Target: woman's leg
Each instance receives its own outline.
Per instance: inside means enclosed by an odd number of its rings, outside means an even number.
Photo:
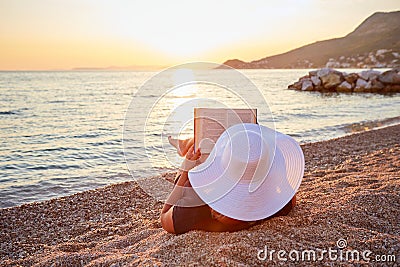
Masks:
[[[176,139],[175,139],[170,136],[168,138],[169,143],[176,148],[178,153],[180,156],[184,157],[190,148],[194,143],[194,138],[189,138],[184,140]]]

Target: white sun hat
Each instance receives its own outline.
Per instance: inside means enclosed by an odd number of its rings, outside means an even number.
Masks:
[[[235,125],[229,128],[220,136],[206,161],[200,165],[189,171],[189,179],[193,188],[200,198],[214,210],[231,218],[244,221],[253,221],[266,218],[276,213],[288,203],[295,194],[299,187],[304,173],[304,155],[298,143],[291,137],[264,126],[256,124],[245,123]]]

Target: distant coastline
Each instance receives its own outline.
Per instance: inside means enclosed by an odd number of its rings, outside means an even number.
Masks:
[[[393,12],[377,12],[373,14],[365,20],[352,32],[343,37],[320,41],[300,47],[284,53],[247,62],[237,59],[231,59],[224,62],[220,68],[225,68],[230,67],[238,69],[304,69],[328,67],[329,68],[395,68],[400,66],[400,26],[400,10]]]

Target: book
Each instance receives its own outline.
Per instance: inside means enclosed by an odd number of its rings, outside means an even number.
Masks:
[[[201,148],[201,154],[209,154],[220,135],[228,128],[239,123],[257,123],[257,109],[240,109],[218,108],[194,108],[194,149]]]

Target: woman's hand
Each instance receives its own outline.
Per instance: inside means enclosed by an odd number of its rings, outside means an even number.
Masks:
[[[188,150],[185,156],[185,158],[182,164],[180,169],[184,171],[188,171],[198,165],[198,161],[197,161],[201,156],[201,152],[199,148],[194,153],[194,144],[192,144]]]
[[[191,160],[194,161],[200,158],[201,155],[200,148],[197,149],[195,153],[194,150],[194,144],[192,144],[187,152],[185,157],[187,160]]]

